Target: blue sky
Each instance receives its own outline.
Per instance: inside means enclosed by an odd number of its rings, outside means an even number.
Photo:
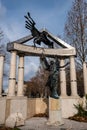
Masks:
[[[29,29],[28,31],[25,27],[25,20],[24,15],[28,14],[27,13],[27,12],[31,12],[30,13],[32,17],[35,21],[36,23],[36,27],[39,29],[43,28],[47,28],[49,31],[50,32],[57,36],[58,35],[62,35],[63,37],[64,26],[67,16],[67,14],[71,7],[74,0],[0,0],[0,26],[10,41],[13,41],[20,38],[30,34]],[[37,59],[38,58],[33,57],[32,60],[30,57],[27,61],[27,57],[25,60],[26,60],[25,68],[25,79],[29,80],[28,79],[33,76],[33,74],[37,71],[39,63]]]
[[[46,28],[52,33],[56,35],[63,35],[64,24],[66,20],[67,14],[67,13],[71,7],[72,3],[73,0],[0,0],[0,25],[4,30],[6,34],[10,40],[14,40],[26,35],[30,32],[29,31],[25,29],[25,22],[24,15],[29,11],[31,15],[35,21],[36,23],[36,27],[38,27],[40,29],[44,27]]]

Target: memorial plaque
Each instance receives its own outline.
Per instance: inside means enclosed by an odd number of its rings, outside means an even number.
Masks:
[[[60,105],[60,100],[52,98],[50,98],[49,101],[49,109],[52,111],[60,110],[61,106]]]

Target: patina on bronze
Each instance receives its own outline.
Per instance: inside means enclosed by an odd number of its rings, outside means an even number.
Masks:
[[[48,63],[45,57],[41,57],[40,59],[43,67],[50,72],[46,85],[47,86],[50,88],[51,94],[50,96],[53,98],[58,99],[59,97],[57,92],[58,84],[58,72],[60,68],[63,68],[69,64],[69,63],[64,64],[66,65],[60,66],[60,64],[58,58],[59,57],[55,57],[52,61],[51,59],[50,63]]]
[[[42,42],[50,48],[53,48],[53,42],[48,39],[48,37],[47,37],[45,32],[40,32],[35,26],[36,23],[34,21],[31,17],[29,11],[26,16],[24,16],[26,20],[25,22],[25,24],[26,22],[25,27],[30,30],[32,35],[34,39],[34,45],[35,47],[35,43],[39,45],[41,45],[41,41]]]

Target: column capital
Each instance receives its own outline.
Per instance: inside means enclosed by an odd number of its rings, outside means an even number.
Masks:
[[[22,53],[19,53],[18,56],[20,57],[24,57],[26,55]]]
[[[11,53],[14,53],[12,52],[17,53],[17,51],[16,50],[12,50]]]
[[[5,54],[0,54],[0,57],[5,57]]]

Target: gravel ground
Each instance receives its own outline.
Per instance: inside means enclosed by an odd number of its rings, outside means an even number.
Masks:
[[[67,119],[63,119],[63,123],[65,123],[60,125],[57,123],[48,125],[47,123],[47,119],[45,118],[33,117],[35,118],[33,118],[26,120],[25,125],[25,126],[18,127],[22,130],[87,130],[87,123],[80,122],[74,121]]]

